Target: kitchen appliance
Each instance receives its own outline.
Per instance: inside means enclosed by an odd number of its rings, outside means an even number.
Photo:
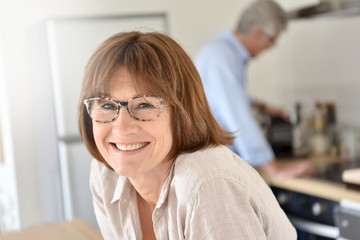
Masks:
[[[344,200],[340,202],[340,206],[337,212],[338,216],[339,227],[340,235],[343,239],[359,239],[360,213],[360,203],[358,203],[346,200]]]
[[[360,203],[349,204],[348,200],[335,201],[305,194],[276,187],[272,187],[273,192],[281,206],[297,230],[299,240],[322,240],[345,239],[357,239],[360,234],[359,225],[360,227]],[[340,186],[346,187],[349,186],[348,182],[352,183],[351,187],[358,182],[360,171],[360,159],[356,160],[345,160],[324,164],[319,168],[317,178],[320,180],[335,183]]]
[[[336,211],[339,207],[339,203],[334,201],[292,191],[275,187],[272,187],[273,192],[279,203],[296,229],[298,234],[298,240],[333,240],[338,238],[339,234],[339,230],[336,223]]]
[[[293,156],[293,143],[292,145],[293,133],[292,135],[293,127],[290,121],[285,121],[285,120],[279,117],[270,116],[269,127],[268,125],[267,133],[267,137],[270,144],[277,158],[289,158]]]
[[[291,19],[303,18],[324,17],[340,17],[345,16],[360,15],[360,0],[320,0],[319,3],[298,9],[288,12],[288,18]]]

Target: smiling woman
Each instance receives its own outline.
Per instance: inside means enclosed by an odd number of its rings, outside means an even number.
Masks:
[[[99,46],[91,57],[85,70],[79,103],[79,126],[80,134],[87,148],[94,158],[91,164],[90,182],[95,212],[104,239],[296,239],[296,232],[279,206],[270,189],[255,170],[225,146],[231,143],[232,136],[220,127],[211,114],[199,76],[190,58],[176,42],[167,36],[156,32],[147,33],[127,32],[112,36]]]

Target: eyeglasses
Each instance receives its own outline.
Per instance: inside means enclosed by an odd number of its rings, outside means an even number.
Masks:
[[[268,33],[263,32],[265,37],[266,37],[269,44],[268,43],[269,47],[271,47],[275,46],[277,38],[278,37],[271,35],[266,34]]]
[[[94,121],[101,123],[107,123],[112,121],[116,119],[119,114],[121,105],[122,106],[126,107],[130,115],[137,120],[142,121],[149,121],[154,120],[160,116],[161,111],[163,103],[163,99],[158,97],[145,95],[143,96],[138,96],[130,99],[126,101],[118,101],[110,99],[102,98],[88,98],[83,101],[89,115]]]
[[[276,38],[274,37],[268,37],[269,41],[269,47],[274,47],[276,44]]]

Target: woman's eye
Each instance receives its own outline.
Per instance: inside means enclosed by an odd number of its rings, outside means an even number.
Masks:
[[[117,110],[117,106],[113,104],[109,103],[105,103],[101,105],[101,109],[108,110]]]
[[[154,108],[154,106],[152,104],[145,102],[141,103],[139,103],[136,108],[139,109],[145,109]]]

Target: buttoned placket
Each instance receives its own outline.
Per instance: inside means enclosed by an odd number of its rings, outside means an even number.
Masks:
[[[167,240],[168,238],[168,227],[167,229],[168,224],[166,222],[165,210],[165,206],[166,204],[165,203],[159,207],[155,208],[152,219],[153,219],[153,227],[155,235],[157,240]]]
[[[176,160],[175,160],[170,171],[169,175],[165,181],[156,206],[152,216],[154,233],[155,233],[156,239],[161,240],[167,240],[169,235],[168,232],[168,225],[166,222],[165,210],[167,205],[167,199],[171,182],[171,181],[173,177],[173,173]]]
[[[119,179],[115,189],[113,198],[111,204],[118,204],[119,219],[118,221],[114,220],[114,222],[119,222],[118,228],[123,234],[126,239],[135,240],[142,238],[141,228],[137,228],[133,226],[140,226],[140,221],[138,216],[137,207],[137,202],[133,200],[136,199],[136,190],[132,186],[128,180],[120,179],[123,177],[119,177]],[[122,193],[125,196],[132,196],[129,198],[121,197]],[[128,220],[131,219],[131,221]]]

